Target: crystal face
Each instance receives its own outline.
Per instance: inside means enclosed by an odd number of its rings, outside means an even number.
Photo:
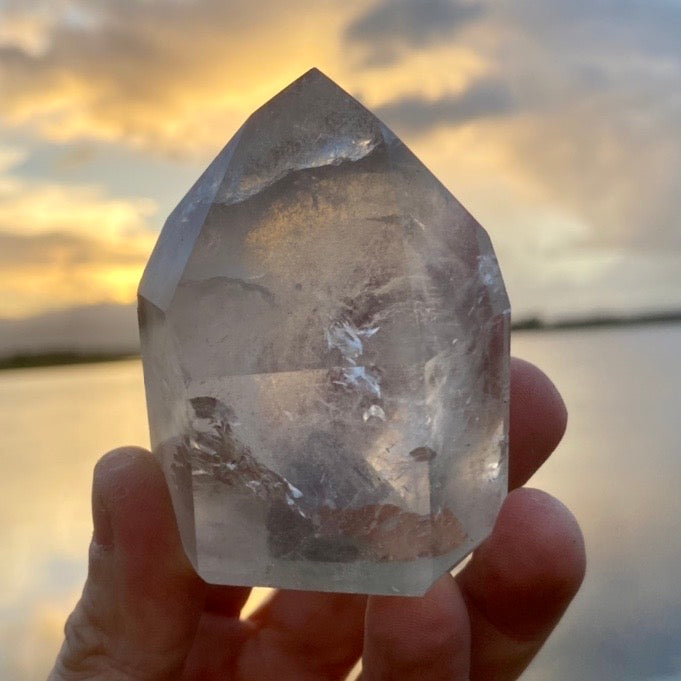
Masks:
[[[509,303],[488,235],[396,136],[365,108],[317,70],[311,70],[251,115],[168,218],[139,286],[139,318],[152,445],[167,478],[184,547],[199,575],[213,583],[383,594],[419,595],[488,536],[506,491],[509,370]]]

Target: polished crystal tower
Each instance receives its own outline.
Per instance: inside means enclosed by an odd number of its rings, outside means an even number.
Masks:
[[[476,221],[382,122],[315,68],[306,73],[252,115],[194,185],[167,220],[139,287],[139,318],[152,445],[167,478],[184,547],[199,575],[212,583],[382,594],[419,595],[488,536],[506,491],[509,371],[509,302],[488,236]]]

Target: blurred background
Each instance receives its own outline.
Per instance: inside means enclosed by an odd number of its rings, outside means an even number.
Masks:
[[[0,0],[0,366],[0,606],[0,679],[21,681],[45,677],[60,643],[63,624],[83,584],[90,531],[89,490],[92,465],[103,452],[120,444],[149,442],[138,350],[134,296],[143,267],[167,214],[250,113],[310,67],[317,66],[381,117],[489,230],[503,270],[514,312],[513,352],[542,366],[563,392],[572,416],[568,433],[555,458],[532,480],[570,505],[585,530],[590,562],[585,584],[567,616],[523,679],[675,681],[681,679],[681,532],[679,401],[681,364],[681,0],[321,0],[317,2],[253,0]]]

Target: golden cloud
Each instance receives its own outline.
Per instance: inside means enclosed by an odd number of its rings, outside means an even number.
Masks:
[[[201,154],[232,133],[254,109],[312,66],[318,66],[363,98],[371,107],[383,104],[396,96],[416,94],[432,98],[463,89],[467,83],[487,71],[485,61],[467,46],[442,41],[430,48],[405,53],[399,68],[371,67],[355,69],[363,54],[363,46],[344,39],[345,27],[367,8],[361,0],[339,3],[307,3],[300,0],[284,3],[210,0],[144,3],[122,0],[111,5],[70,4],[78,8],[78,20],[53,15],[50,22],[14,31],[18,38],[0,48],[0,87],[3,91],[3,107],[0,116],[7,126],[26,125],[51,141],[64,142],[94,138],[174,155]],[[26,47],[40,42],[39,49]]]
[[[147,199],[124,199],[107,197],[98,187],[60,185],[56,183],[30,182],[0,173],[0,317],[14,317],[72,305],[102,302],[132,302],[145,263],[156,239],[156,234],[149,228],[148,220],[156,211],[155,205]],[[0,150],[0,164],[6,167],[22,158],[21,150]]]
[[[319,62],[333,62],[337,45],[332,38],[353,4],[337,5],[332,12],[324,3],[305,3],[299,0],[287,3],[224,2],[217,0],[142,3],[123,0],[112,5],[99,5],[96,11],[83,4],[81,11],[91,15],[87,22],[55,21],[51,27],[43,51],[21,49],[17,44],[0,48],[0,87],[3,91],[2,117],[8,125],[30,125],[47,138],[59,142],[87,138],[114,141],[175,154],[192,153],[214,147],[216,135],[220,138],[235,130],[249,112],[302,72]]]
[[[70,0],[71,16],[54,11],[44,22],[15,22],[0,40],[0,89],[4,92],[0,121],[57,141],[98,139],[173,155],[203,155],[229,136],[250,112],[309,67],[316,65],[385,117],[395,130],[492,232],[500,251],[532,300],[540,277],[559,279],[553,256],[571,263],[576,288],[584,285],[579,251],[624,247],[634,258],[639,249],[680,249],[678,184],[681,171],[678,83],[681,66],[681,50],[668,22],[647,11],[648,34],[659,35],[664,54],[645,44],[630,19],[596,8],[575,12],[558,0],[548,0],[546,12],[531,16],[511,0],[500,0],[460,22],[451,14],[455,40],[430,16],[417,26],[403,20],[410,3],[351,2],[292,3],[212,0],[98,3]],[[141,234],[149,214],[143,202],[113,199],[86,188],[67,190],[44,183],[33,188],[39,201],[30,206],[20,197],[15,178],[0,175],[0,187],[12,224],[0,228],[15,231],[22,220],[44,233],[78,234],[92,240],[92,225],[101,218],[101,232],[117,234],[126,223],[131,234]],[[377,36],[392,47],[391,59],[366,62]],[[78,208],[83,231],[72,226],[66,196]],[[134,277],[123,267],[109,269],[111,280],[128,281]],[[391,11],[391,33],[371,16]],[[438,1],[423,5],[446,13],[452,8]],[[111,290],[103,275],[100,291]]]
[[[0,234],[0,243],[4,251],[0,266],[0,317],[19,317],[48,310],[69,307],[74,305],[106,302],[129,303],[135,299],[136,289],[151,248],[148,244],[143,247],[139,241],[123,246],[93,239],[75,238],[62,234],[55,234],[29,239],[29,245],[23,238]]]

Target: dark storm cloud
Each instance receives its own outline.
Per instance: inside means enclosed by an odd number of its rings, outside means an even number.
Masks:
[[[475,82],[461,93],[447,95],[433,101],[417,96],[407,97],[388,103],[377,109],[377,114],[391,126],[413,132],[425,132],[442,125],[456,125],[475,119],[511,113],[516,109],[517,104],[507,85],[501,81],[492,78]]]
[[[481,3],[458,0],[383,0],[353,21],[344,32],[346,40],[366,48],[370,61],[388,63],[395,60],[402,49],[424,47],[450,39],[454,32],[462,26],[480,17],[484,13]]]

